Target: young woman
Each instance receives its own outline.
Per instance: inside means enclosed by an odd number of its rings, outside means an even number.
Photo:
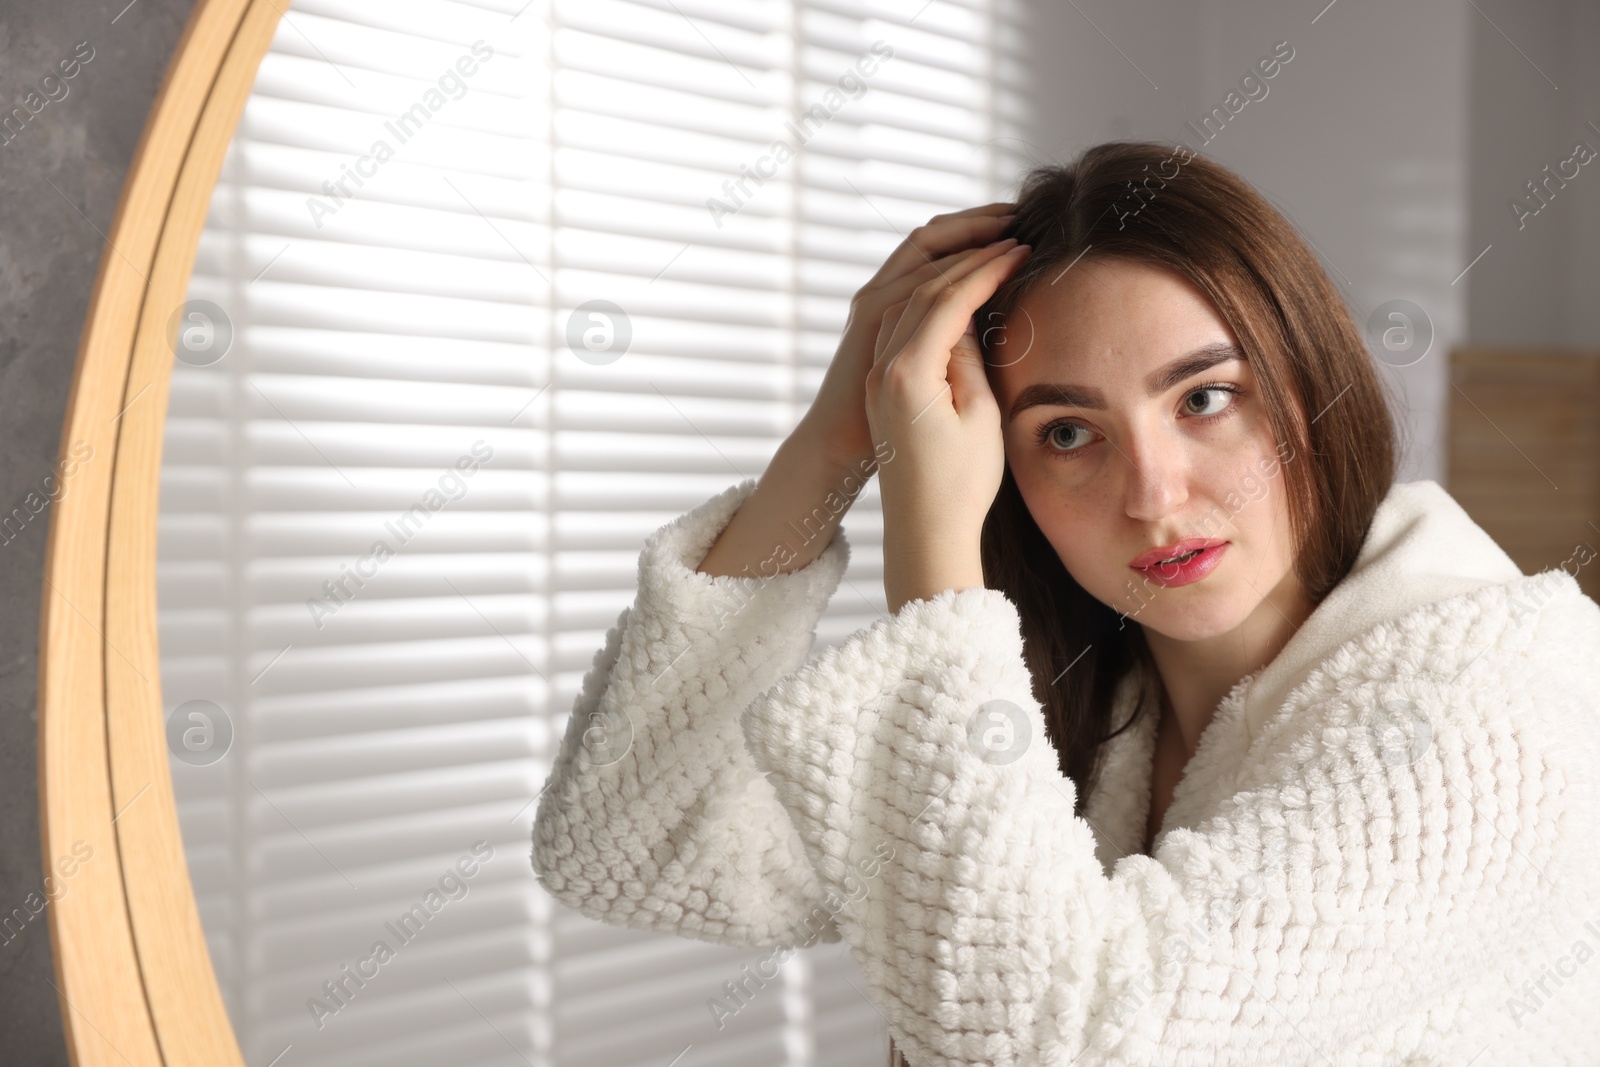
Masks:
[[[908,237],[861,292],[816,401],[760,479],[733,485],[652,534],[641,555],[638,594],[594,657],[535,820],[532,862],[548,892],[594,919],[770,951],[708,998],[708,1037],[756,997],[794,950],[844,937],[892,1034],[891,1057],[923,1067],[988,1064],[1600,1063],[1600,717],[1600,610],[1569,574],[1594,554],[1581,545],[1565,563],[1528,578],[1434,481],[1396,483],[1390,412],[1374,365],[1339,295],[1290,225],[1238,176],[1182,149],[1119,141],[1028,175],[1017,200],[937,217]],[[874,468],[881,481],[888,616],[807,661],[816,625],[849,560],[841,516]]]

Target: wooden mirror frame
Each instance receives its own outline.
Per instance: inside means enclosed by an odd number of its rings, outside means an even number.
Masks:
[[[174,799],[160,688],[156,592],[156,546],[161,454],[174,353],[165,337],[169,315],[184,302],[215,184],[259,67],[284,13],[275,0],[197,0],[162,81],[122,188],[85,319],[58,455],[61,489],[50,525],[41,604],[38,734],[41,838],[58,1001],[70,1061],[80,1067],[245,1067],[211,963],[188,872]]]

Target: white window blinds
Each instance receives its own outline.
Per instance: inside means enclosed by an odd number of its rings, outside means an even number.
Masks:
[[[185,846],[215,968],[250,1064],[665,1065],[686,1048],[683,1064],[881,1065],[887,1034],[843,945],[813,947],[720,1029],[706,1003],[760,954],[597,924],[551,902],[534,880],[528,857],[533,805],[586,668],[633,590],[638,551],[649,532],[739,479],[757,476],[808,405],[836,346],[850,296],[908,230],[933,214],[999,198],[1024,149],[1015,20],[996,0],[858,3],[779,0],[301,1],[287,8],[216,186],[186,307],[174,310],[175,362],[163,466],[158,568],[163,688]],[[832,644],[884,611],[875,482],[844,519],[855,559],[818,632]]]

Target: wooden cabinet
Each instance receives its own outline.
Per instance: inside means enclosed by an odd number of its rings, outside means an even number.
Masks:
[[[1588,596],[1600,600],[1600,352],[1480,347],[1458,347],[1451,356],[1445,487],[1479,525],[1489,533],[1527,575],[1565,564]]]

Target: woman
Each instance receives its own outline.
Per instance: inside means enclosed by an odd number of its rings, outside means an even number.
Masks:
[[[640,556],[639,593],[595,656],[537,814],[532,862],[548,892],[594,919],[771,951],[707,1002],[718,1027],[756,995],[790,953],[814,942],[847,939],[898,1050],[917,1067],[988,1064],[1243,1064],[1600,1062],[1600,895],[1598,891],[1600,611],[1562,567],[1527,578],[1435,482],[1394,483],[1390,416],[1374,365],[1339,296],[1294,230],[1240,178],[1200,157],[1147,143],[1108,143],[1027,176],[1016,202],[937,217],[911,234],[861,292],[816,401],[761,478],[730,487],[653,533]],[[875,466],[883,497],[887,617],[807,661],[815,626],[849,559],[839,518]]]

